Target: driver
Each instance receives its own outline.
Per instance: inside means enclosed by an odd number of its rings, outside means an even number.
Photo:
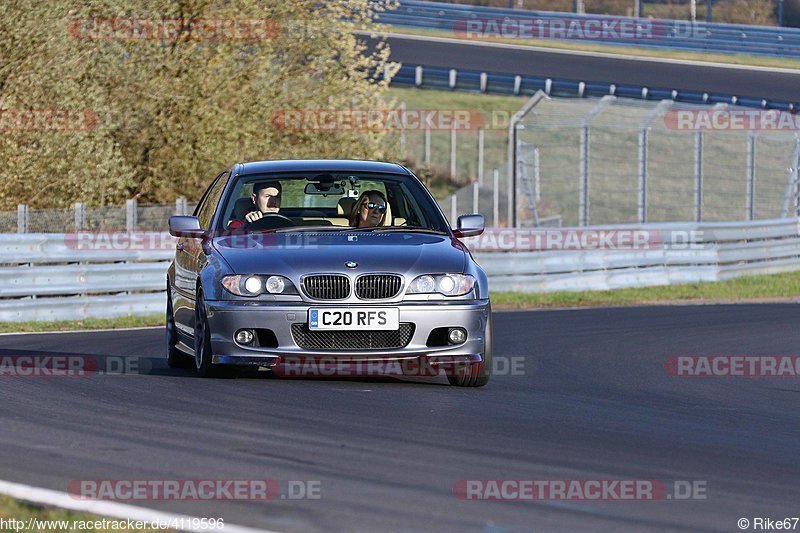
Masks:
[[[244,220],[238,219],[233,220],[228,224],[228,229],[238,229],[261,218],[265,215],[273,214],[277,214],[280,209],[282,188],[279,181],[266,181],[253,184],[253,192],[251,196],[253,207],[249,208],[244,216]]]

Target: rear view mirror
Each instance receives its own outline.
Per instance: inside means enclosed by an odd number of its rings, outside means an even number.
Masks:
[[[305,194],[316,195],[331,195],[342,196],[345,192],[345,190],[341,183],[318,182],[307,183],[304,190]]]

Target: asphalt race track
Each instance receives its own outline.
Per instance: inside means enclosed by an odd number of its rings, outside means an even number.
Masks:
[[[392,60],[411,65],[421,65],[564,79],[591,82],[602,82],[691,91],[715,93],[795,102],[799,100],[800,71],[790,72],[724,67],[648,59],[628,59],[600,56],[596,54],[526,48],[500,48],[473,42],[441,42],[394,35],[388,38]]]
[[[791,304],[766,304],[513,312],[495,314],[495,357],[519,357],[522,373],[496,376],[483,390],[448,387],[443,378],[414,381],[387,379],[278,379],[259,374],[213,380],[195,378],[192,371],[169,370],[162,359],[162,330],[154,329],[108,332],[2,336],[0,356],[31,354],[74,354],[135,359],[144,370],[134,375],[67,377],[0,377],[0,479],[63,491],[71,479],[239,479],[320,480],[321,499],[292,501],[132,502],[141,506],[205,517],[224,517],[227,523],[285,531],[617,531],[737,531],[738,518],[799,516],[800,510],[800,378],[693,378],[669,376],[663,365],[671,355],[797,355],[799,308]],[[607,479],[661,480],[670,488],[674,480],[700,481],[706,487],[706,499],[643,501],[466,501],[453,496],[454,483],[468,479],[602,480]]]

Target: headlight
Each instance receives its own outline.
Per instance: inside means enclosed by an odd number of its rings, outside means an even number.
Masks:
[[[466,294],[472,290],[476,281],[471,275],[457,274],[439,274],[437,275],[425,275],[419,276],[413,280],[408,289],[406,294],[439,293],[448,296],[460,296]]]
[[[242,296],[251,297],[266,293],[273,294],[298,294],[292,282],[287,278],[275,275],[271,276],[249,275],[233,275],[222,278],[221,282],[225,289],[238,296]]]

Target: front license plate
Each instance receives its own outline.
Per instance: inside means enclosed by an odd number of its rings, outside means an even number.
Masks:
[[[310,330],[399,330],[399,308],[311,308],[308,313],[308,324]]]

